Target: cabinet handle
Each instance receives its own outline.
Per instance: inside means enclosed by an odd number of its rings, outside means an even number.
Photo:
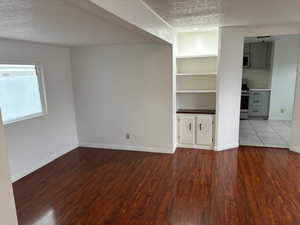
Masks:
[[[252,101],[255,103],[259,103],[259,100],[254,100],[256,101]]]
[[[201,132],[202,129],[202,124],[199,124],[199,128]]]
[[[192,128],[192,124],[190,122],[189,127],[190,132]]]

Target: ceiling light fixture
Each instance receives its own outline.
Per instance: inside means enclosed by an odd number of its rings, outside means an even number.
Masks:
[[[256,38],[260,41],[264,42],[268,39],[272,37],[270,36],[259,36]]]

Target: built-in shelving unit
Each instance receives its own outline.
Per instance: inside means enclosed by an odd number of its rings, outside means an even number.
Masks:
[[[216,83],[217,72],[217,60],[218,58],[216,54],[204,55],[198,54],[200,55],[183,55],[176,57],[177,65],[177,108],[194,109],[198,109],[200,108],[213,110],[215,107]]]
[[[217,54],[212,54],[218,52],[218,30],[213,30],[211,31],[190,32],[184,33],[179,33],[177,39],[177,51],[179,56],[176,57],[177,70],[176,79],[177,127],[177,147],[203,149],[214,149],[214,135],[214,125],[216,110],[216,94],[217,68],[218,58]]]

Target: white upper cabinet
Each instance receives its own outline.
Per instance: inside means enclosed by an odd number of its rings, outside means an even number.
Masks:
[[[245,43],[244,48],[244,55],[249,55],[250,57],[250,65],[248,69],[270,69],[271,65],[271,60],[272,46],[273,46],[272,42],[259,42],[255,43]]]

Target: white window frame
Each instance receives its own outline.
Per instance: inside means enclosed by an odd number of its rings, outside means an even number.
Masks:
[[[6,64],[9,65],[34,65],[36,69],[36,73],[38,80],[40,96],[41,103],[42,105],[42,110],[44,110],[40,113],[33,114],[15,119],[14,120],[4,121],[3,120],[3,125],[8,125],[23,121],[32,119],[48,115],[48,110],[46,94],[46,89],[44,77],[44,72],[42,64],[37,62],[33,62],[15,61],[4,61],[0,60],[0,65]]]

